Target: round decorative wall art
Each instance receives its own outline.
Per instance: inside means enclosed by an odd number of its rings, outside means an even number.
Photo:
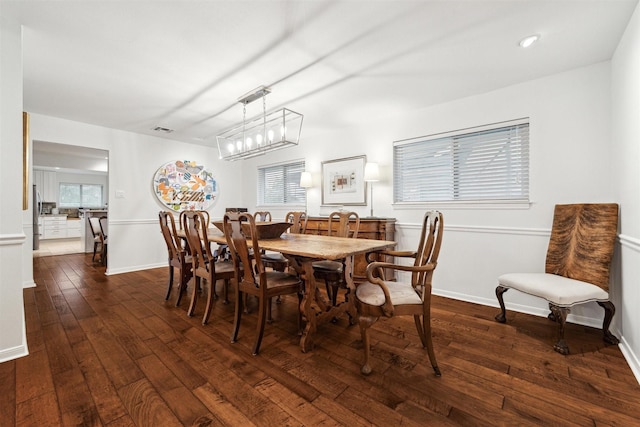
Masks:
[[[162,204],[175,211],[194,210],[205,210],[213,204],[218,196],[217,183],[212,173],[203,166],[194,161],[182,160],[177,160],[166,163],[159,168],[155,174],[153,181],[154,188],[156,195]]]

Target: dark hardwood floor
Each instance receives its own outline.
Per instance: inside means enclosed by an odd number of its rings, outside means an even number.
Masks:
[[[617,347],[603,344],[600,330],[569,324],[566,333],[572,354],[564,357],[552,350],[556,327],[547,319],[509,312],[507,325],[498,323],[492,318],[499,310],[435,296],[432,309],[434,346],[443,377],[435,378],[411,319],[397,318],[379,321],[372,329],[373,372],[368,378],[358,373],[363,356],[358,326],[349,327],[346,319],[319,328],[314,351],[301,354],[296,333],[295,297],[284,298],[282,304],[273,306],[274,323],[267,325],[259,357],[249,354],[255,333],[255,311],[244,317],[237,344],[229,343],[234,305],[217,301],[208,326],[200,323],[205,301],[200,299],[196,317],[188,318],[185,313],[190,297],[183,298],[181,308],[163,300],[168,274],[166,268],[105,277],[103,267],[92,265],[91,255],[75,254],[34,259],[34,275],[38,287],[24,290],[29,356],[0,364],[0,426],[68,426],[349,425],[423,426],[428,425],[530,425],[631,426],[640,424],[640,387]]]

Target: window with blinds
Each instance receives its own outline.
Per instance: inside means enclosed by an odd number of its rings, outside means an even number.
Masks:
[[[460,132],[394,142],[394,203],[410,202],[475,201],[529,201],[529,126],[528,119],[524,119],[480,128],[467,129]]]
[[[258,167],[258,205],[297,205],[306,203],[306,193],[304,188],[300,186],[300,175],[305,169],[305,161],[298,161],[291,163]]]

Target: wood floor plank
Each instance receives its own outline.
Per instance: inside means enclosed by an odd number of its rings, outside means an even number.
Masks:
[[[297,304],[295,296],[273,305],[274,321],[266,326],[260,356],[251,356],[256,323],[256,311],[243,315],[239,342],[230,344],[234,307],[234,294],[230,305],[216,299],[209,324],[201,325],[204,297],[199,300],[196,317],[187,317],[191,287],[178,308],[174,299],[165,302],[167,267],[106,276],[104,267],[91,262],[91,255],[77,254],[34,259],[34,278],[38,286],[24,290],[26,329],[30,355],[0,365],[0,411],[13,413],[0,420],[0,425],[103,425],[108,427],[162,425],[220,426],[325,425],[428,425],[432,426],[543,425],[637,425],[640,387],[618,347],[603,343],[600,329],[568,324],[566,334],[572,354],[563,357],[551,349],[557,332],[554,324],[545,318],[507,311],[507,324],[494,321],[497,308],[432,296],[432,337],[442,377],[435,377],[411,317],[381,319],[371,327],[372,375],[359,374],[364,355],[359,329],[344,316],[333,323],[318,326],[314,350],[301,354],[296,324]]]

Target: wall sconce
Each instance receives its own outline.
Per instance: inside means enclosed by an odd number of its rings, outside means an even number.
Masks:
[[[366,163],[364,171],[364,181],[369,183],[370,189],[370,200],[371,206],[370,217],[373,217],[373,182],[379,181],[379,167],[377,163]]]
[[[305,188],[305,213],[307,212],[308,200],[308,192],[307,190],[313,186],[312,181],[312,177],[310,172],[305,171],[301,173],[300,180],[300,187]]]

